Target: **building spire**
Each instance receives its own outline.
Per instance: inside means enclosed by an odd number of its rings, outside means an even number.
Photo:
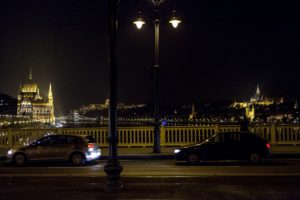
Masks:
[[[257,83],[257,87],[256,94],[259,95],[260,95],[260,91],[259,86]]]
[[[32,80],[32,74],[31,67],[30,67],[29,80]]]
[[[55,123],[54,107],[54,103],[53,99],[52,88],[51,82],[50,81],[49,87],[48,100],[48,104],[50,107],[50,120],[49,118],[50,123]]]
[[[49,90],[48,97],[52,99],[53,99],[52,89],[51,82],[49,86]]]

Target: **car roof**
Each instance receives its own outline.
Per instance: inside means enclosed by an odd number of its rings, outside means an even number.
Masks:
[[[71,134],[55,134],[51,135],[47,135],[50,136],[67,136],[80,137],[84,138],[88,136],[89,137],[93,137],[90,135],[85,135]]]
[[[217,134],[249,134],[254,135],[256,134],[248,131],[239,131],[237,132],[220,132]]]

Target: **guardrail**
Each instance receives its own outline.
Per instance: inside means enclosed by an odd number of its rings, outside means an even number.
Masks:
[[[64,128],[42,129],[0,129],[0,147],[22,146],[28,144],[41,137],[52,134],[69,134],[92,135],[100,146],[104,147],[108,146],[107,140],[108,134],[108,129],[103,127],[96,127],[92,128]],[[169,147],[172,146],[182,146],[188,144],[201,142],[202,141],[216,133],[223,132],[236,132],[240,130],[239,125],[208,125],[204,126],[161,126],[161,146]],[[269,141],[273,145],[300,145],[300,125],[258,125],[256,126],[250,127],[250,131]],[[153,142],[154,128],[150,126],[146,126],[142,127],[118,127],[118,147],[148,147],[153,146]]]

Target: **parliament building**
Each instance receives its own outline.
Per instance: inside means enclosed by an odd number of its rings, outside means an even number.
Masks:
[[[53,97],[51,83],[50,83],[49,87],[48,96],[47,98],[43,98],[40,94],[39,88],[37,84],[33,82],[31,70],[30,68],[29,78],[27,82],[27,83],[20,85],[20,89],[18,97],[17,110],[17,115],[25,117],[25,116],[30,117],[33,121],[52,124],[55,123],[54,106],[53,101]]]

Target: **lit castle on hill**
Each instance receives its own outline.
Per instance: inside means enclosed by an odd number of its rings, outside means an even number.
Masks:
[[[256,93],[255,93],[253,97],[251,97],[249,102],[233,102],[235,103],[231,106],[233,107],[238,108],[245,108],[245,112],[246,117],[252,121],[255,117],[255,106],[268,106],[272,105],[276,103],[283,103],[283,98],[281,98],[277,100],[268,98],[263,96],[260,91],[259,85],[257,85]]]

